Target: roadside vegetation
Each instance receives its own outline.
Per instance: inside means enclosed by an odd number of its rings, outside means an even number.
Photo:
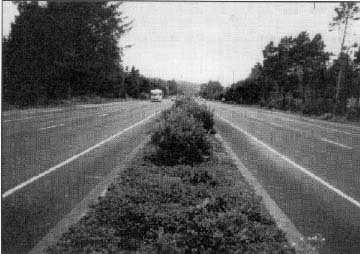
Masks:
[[[324,119],[340,117],[344,117],[350,120],[360,120],[360,50],[359,41],[354,41],[359,34],[355,36],[350,32],[352,27],[356,27],[360,18],[360,11],[356,2],[342,2],[335,10],[335,14],[329,26],[330,30],[339,31],[340,53],[336,56],[330,52],[325,51],[325,44],[320,33],[311,37],[305,30],[296,36],[283,36],[278,44],[271,41],[266,45],[263,51],[263,62],[255,64],[248,78],[236,82],[224,89],[219,82],[211,81],[201,85],[200,96],[208,99],[223,100],[228,102],[240,104],[257,105],[264,107],[301,113],[307,115],[320,116]]]
[[[162,89],[165,96],[177,94],[194,93],[192,86],[184,82],[179,82],[165,79],[144,77],[135,66],[130,68],[122,64],[123,52],[131,45],[120,47],[118,42],[132,27],[132,22],[127,19],[121,11],[121,3],[98,2],[85,4],[81,3],[24,1],[25,2],[16,2],[19,13],[11,27],[10,35],[3,38],[3,51],[2,108],[6,110],[11,108],[75,103],[74,101],[86,102],[91,101],[99,102],[117,99],[147,99],[151,89]]]
[[[108,189],[107,194],[99,199],[98,203],[90,208],[89,212],[56,243],[47,250],[48,254],[63,253],[213,253],[295,253],[287,241],[283,232],[278,229],[276,224],[261,204],[260,199],[254,193],[224,150],[220,142],[214,137],[213,114],[205,107],[200,106],[189,100],[183,100],[176,103],[171,109],[164,112],[155,124],[150,141],[136,156]]]

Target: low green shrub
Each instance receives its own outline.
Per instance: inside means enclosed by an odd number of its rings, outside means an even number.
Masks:
[[[202,162],[206,157],[210,155],[211,149],[211,145],[206,131],[203,127],[201,123],[182,109],[180,108],[174,108],[167,112],[165,116],[157,124],[151,138],[151,142],[157,149],[157,163],[168,165],[181,164],[181,163],[193,165],[195,163]]]
[[[114,184],[110,186],[105,197],[100,198],[98,203],[92,206],[90,212],[84,217],[65,234],[58,243],[47,250],[49,254],[72,253],[98,253],[185,254],[192,253],[203,254],[272,253],[295,254],[294,250],[289,246],[284,235],[277,227],[273,219],[261,207],[259,201],[234,165],[221,157],[216,159],[212,156],[209,161],[193,167],[187,165],[165,166],[156,166],[146,159],[143,155],[153,151],[148,145],[146,151],[134,158],[131,165],[124,170]],[[221,146],[216,142],[214,148],[217,153],[221,154]],[[211,184],[216,180],[216,185]]]
[[[213,111],[212,111],[205,105],[200,105],[192,99],[188,98],[186,98],[175,102],[175,107],[183,109],[185,111],[196,119],[200,121],[205,129],[212,134],[215,134],[214,123],[214,116]]]
[[[245,213],[242,213],[235,209],[230,209],[225,206],[226,202],[220,199],[211,199],[205,206],[197,207],[193,207],[187,210],[180,217],[176,217],[172,220],[178,220],[178,227],[176,233],[166,233],[166,225],[164,228],[165,235],[157,240],[155,245],[157,249],[167,249],[178,250],[174,253],[198,253],[196,254],[211,253],[217,254],[220,253],[279,253],[294,253],[290,247],[284,247],[281,243],[285,238],[283,233],[277,229],[275,225],[267,226],[251,221]]]

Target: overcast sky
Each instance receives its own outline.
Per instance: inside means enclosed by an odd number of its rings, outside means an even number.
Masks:
[[[269,41],[279,42],[280,38],[287,35],[295,36],[305,29],[312,37],[317,33],[321,33],[327,46],[326,50],[337,54],[340,48],[339,31],[329,32],[329,24],[335,13],[334,8],[339,4],[335,3],[304,3],[249,3],[217,2],[211,3],[177,2],[173,3],[157,2],[126,2],[121,7],[124,14],[134,21],[132,30],[120,40],[121,45],[134,44],[132,48],[125,50],[124,65],[135,66],[140,69],[140,73],[146,76],[190,81],[200,83],[210,80],[218,80],[224,85],[228,85],[235,81],[246,78],[255,64],[262,61],[262,50]],[[17,12],[12,2],[3,2],[3,35],[9,34],[10,24]],[[353,39],[360,42],[360,27],[359,25],[351,31]]]

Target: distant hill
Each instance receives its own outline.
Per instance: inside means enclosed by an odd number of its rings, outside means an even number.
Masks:
[[[179,89],[183,91],[185,95],[190,96],[192,96],[198,93],[200,89],[200,84],[193,83],[191,82],[175,80],[177,84],[178,89]]]

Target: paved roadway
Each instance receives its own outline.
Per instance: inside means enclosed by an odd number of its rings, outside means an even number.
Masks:
[[[112,136],[172,104],[168,100],[161,103],[153,103],[146,101],[130,101],[109,104],[76,106],[68,108],[63,108],[26,111],[4,112],[2,116],[2,160],[1,164],[2,182],[1,188],[2,196],[2,253],[26,253],[65,215],[118,164],[140,143],[147,134],[148,129],[146,124],[137,126],[115,137]]]
[[[230,145],[235,153],[259,181],[279,206],[292,221],[305,238],[319,234],[326,239],[321,246],[320,253],[328,254],[353,253],[360,253],[360,127],[356,126],[320,121],[279,112],[219,103],[208,102],[209,106],[213,108],[218,117],[216,122],[219,132]]]

